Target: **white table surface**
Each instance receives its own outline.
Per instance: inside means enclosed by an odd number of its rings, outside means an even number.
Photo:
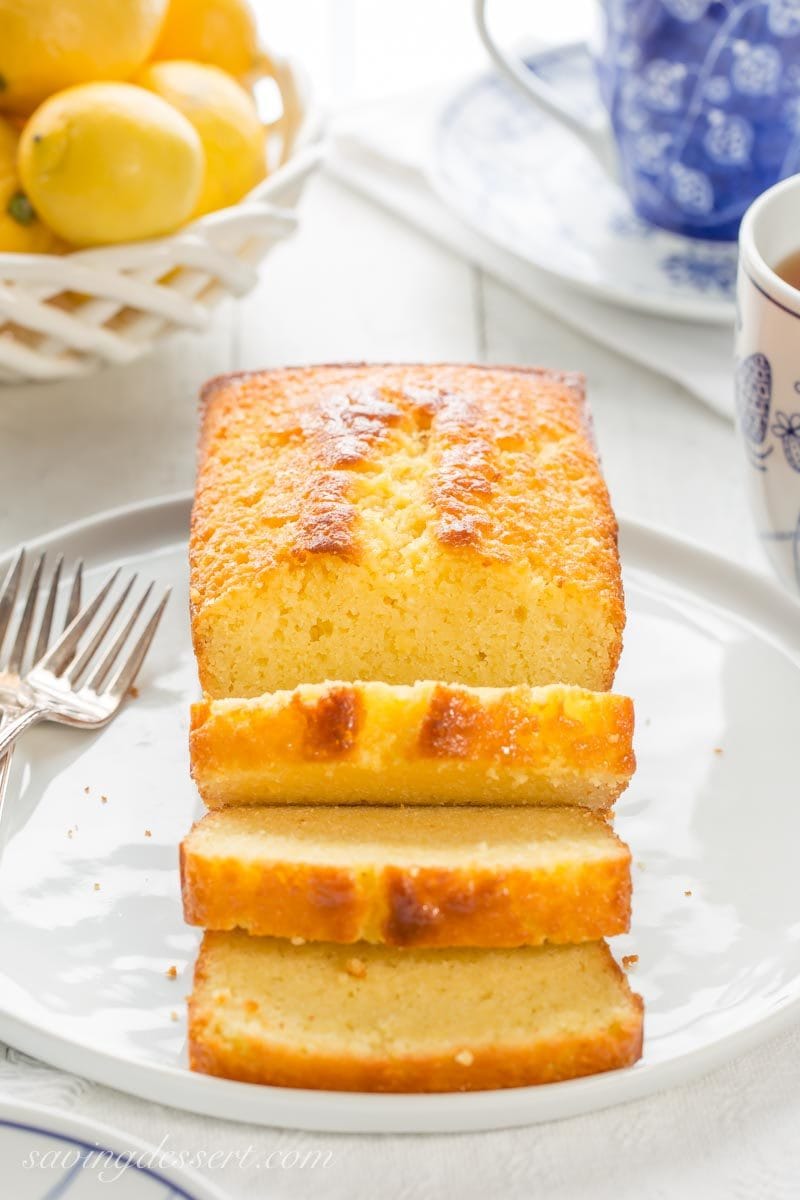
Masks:
[[[607,478],[617,511],[658,524],[763,570],[748,516],[732,428],[663,379],[582,338],[467,264],[323,175],[309,186],[300,233],[273,253],[255,293],[222,311],[210,334],[180,336],[144,362],[69,384],[0,388],[0,547],[7,547],[99,510],[192,487],[198,386],[211,375],[234,369],[286,363],[364,359],[449,360],[531,363],[585,371]],[[0,1052],[0,1090],[113,1122],[157,1143],[166,1135],[172,1149],[268,1147],[332,1152],[327,1168],[274,1171],[268,1180],[234,1163],[208,1175],[232,1196],[338,1197],[379,1194],[388,1197],[667,1197],[785,1197],[800,1195],[799,1100],[800,1036],[792,1034],[690,1086],[622,1109],[534,1129],[446,1138],[355,1138],[262,1130],[199,1118],[139,1102]],[[373,4],[342,0],[340,6],[305,0],[292,8],[275,0],[261,14],[277,35],[300,40],[333,98],[355,99],[409,83],[393,53],[417,54],[421,29],[432,27],[442,46],[417,55],[420,80],[428,80],[446,49],[448,71],[480,64],[480,52],[468,27],[467,0],[414,0],[385,6],[395,24],[379,23]],[[383,45],[391,66],[377,69],[374,46]]]

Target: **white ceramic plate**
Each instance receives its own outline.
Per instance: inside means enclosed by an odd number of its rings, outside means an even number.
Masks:
[[[629,621],[618,687],[636,697],[639,771],[618,806],[618,828],[632,847],[636,863],[633,931],[614,948],[640,957],[631,979],[647,1003],[644,1059],[632,1069],[543,1087],[445,1096],[359,1095],[258,1087],[191,1074],[186,1068],[184,1014],[198,934],[182,925],[176,847],[200,807],[187,773],[187,704],[197,688],[186,617],[186,543],[189,501],[180,498],[116,512],[54,534],[41,545],[86,557],[97,580],[111,563],[122,562],[175,587],[175,596],[140,681],[141,694],[108,729],[94,736],[41,726],[19,745],[9,797],[0,864],[0,1038],[57,1066],[154,1100],[221,1117],[325,1131],[456,1131],[517,1125],[568,1116],[624,1101],[696,1076],[800,1018],[800,903],[797,715],[800,710],[800,607],[768,583],[698,549],[633,523],[621,524]]]
[[[185,1169],[172,1165],[167,1161],[168,1149],[149,1146],[120,1132],[92,1122],[68,1117],[41,1106],[0,1101],[0,1162],[2,1166],[3,1195],[12,1200],[98,1200],[112,1189],[115,1200],[224,1200],[222,1194]]]
[[[493,72],[477,78],[451,98],[440,115],[434,141],[432,183],[442,199],[474,228],[508,251],[584,291],[623,306],[668,317],[726,324],[733,323],[737,245],[686,238],[659,230],[636,217],[623,190],[608,178],[588,150],[556,121],[542,113],[513,86]],[[528,66],[570,96],[571,103],[588,115],[600,105],[593,67],[585,48],[565,47],[528,56]]]

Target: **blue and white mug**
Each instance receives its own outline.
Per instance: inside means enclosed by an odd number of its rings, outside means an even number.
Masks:
[[[746,455],[749,493],[759,537],[778,576],[787,587],[800,597],[800,291],[781,278],[774,269],[800,249],[800,175],[782,182],[765,192],[748,210],[741,225],[737,290],[736,387],[737,426]]]
[[[558,91],[496,45],[485,23],[488,0],[473,0],[479,32],[494,62],[540,107],[582,139],[607,170],[622,182],[636,212],[649,223],[684,235],[722,241],[735,239],[745,210],[761,191],[800,170],[800,0],[603,0],[604,29],[595,58],[600,92],[608,117],[588,123]]]

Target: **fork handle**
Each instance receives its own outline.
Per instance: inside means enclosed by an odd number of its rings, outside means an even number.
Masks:
[[[0,758],[0,825],[2,825],[3,812],[10,774],[11,762],[13,754],[13,748]],[[0,710],[0,730],[8,720],[8,714]]]
[[[16,742],[21,735],[30,727],[46,719],[48,710],[40,706],[33,706],[24,710],[3,724],[0,730],[0,758],[4,755]]]

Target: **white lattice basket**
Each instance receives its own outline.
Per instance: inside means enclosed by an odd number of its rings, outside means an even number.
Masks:
[[[178,330],[204,330],[221,298],[246,294],[256,283],[258,265],[272,247],[297,227],[296,209],[304,184],[318,162],[317,123],[311,114],[307,81],[295,63],[276,61],[274,79],[280,98],[280,115],[268,125],[269,174],[266,180],[234,207],[205,216],[170,237],[80,251],[60,256],[0,253],[0,383],[59,380],[88,374],[107,364],[126,364],[150,351],[159,340]]]

